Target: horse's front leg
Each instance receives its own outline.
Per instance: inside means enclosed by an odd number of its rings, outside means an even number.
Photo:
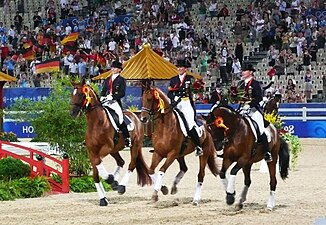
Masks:
[[[112,153],[111,155],[115,160],[117,164],[117,165],[114,171],[110,174],[109,174],[107,179],[105,179],[107,183],[111,185],[112,190],[118,190],[119,183],[118,182],[119,177],[120,173],[120,171],[123,167],[125,163],[125,161],[124,161],[119,153],[120,152],[115,152],[117,153]]]
[[[226,201],[228,205],[232,205],[234,203],[235,199],[235,180],[237,173],[242,167],[239,163],[236,163],[236,164],[231,170],[226,191],[227,196],[226,197]]]
[[[101,182],[99,177],[101,176],[103,179],[107,179],[109,175],[108,173],[104,167],[103,163],[99,157],[96,157],[90,154],[90,159],[93,170],[93,177],[95,184],[96,189],[100,199],[100,206],[107,206],[109,202],[107,198],[106,192]]]
[[[228,180],[226,176],[226,172],[228,168],[229,168],[232,163],[232,162],[229,158],[225,157],[223,158],[222,167],[219,175],[224,188],[225,192],[227,192]]]
[[[173,182],[173,184],[171,190],[171,194],[173,195],[177,193],[177,186],[179,182],[180,182],[184,175],[187,171],[188,169],[185,162],[184,156],[177,158],[177,160],[179,163],[179,167],[180,169]]]
[[[164,164],[163,165],[160,169],[160,170],[157,174],[154,185],[154,191],[152,195],[152,200],[154,201],[158,201],[158,191],[162,190],[161,191],[163,192],[162,188],[162,184],[165,173],[168,167],[172,164],[176,157],[172,154],[169,154],[166,159]]]
[[[251,179],[250,175],[252,164],[248,165],[243,167],[244,179],[244,186],[242,192],[240,196],[239,201],[236,206],[237,211],[238,210],[241,210],[243,207],[243,203],[246,201],[248,190],[251,184]]]

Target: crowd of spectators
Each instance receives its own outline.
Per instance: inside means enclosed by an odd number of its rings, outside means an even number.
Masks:
[[[76,75],[80,77],[91,78],[109,69],[112,61],[118,59],[122,62],[127,60],[141,50],[144,43],[150,43],[157,53],[173,63],[180,58],[185,58],[203,78],[206,85],[202,94],[197,96],[198,102],[209,102],[210,92],[215,91],[223,85],[228,85],[240,79],[241,69],[244,63],[245,46],[259,44],[261,50],[267,50],[269,70],[274,70],[277,77],[285,76],[291,87],[283,90],[275,84],[264,92],[269,93],[282,92],[285,102],[310,101],[313,90],[314,71],[318,66],[312,67],[312,62],[324,68],[325,62],[318,58],[318,51],[324,50],[326,33],[326,17],[313,15],[315,11],[324,8],[318,1],[280,0],[270,0],[266,1],[258,0],[251,2],[242,1],[234,8],[215,0],[208,1],[176,0],[134,0],[130,2],[94,0],[88,1],[89,5],[85,7],[81,1],[73,0],[60,0],[60,5],[56,6],[56,1],[48,0],[47,5],[39,7],[35,10],[32,23],[23,20],[22,13],[29,13],[20,8],[15,15],[13,23],[8,28],[0,21],[1,71],[9,74],[18,78],[17,86],[22,87],[37,87],[48,85],[47,81],[52,77],[47,74],[36,74],[34,65],[45,60],[60,57],[66,75]],[[62,45],[60,40],[77,31],[79,35],[75,45]],[[35,58],[31,61],[25,57],[23,53],[30,48],[35,52]],[[303,72],[305,83],[304,88],[300,89],[295,84]],[[102,56],[106,61],[99,60],[98,55]],[[226,23],[226,20],[231,21],[232,25]],[[325,72],[323,77],[325,89]],[[9,11],[13,9],[3,9]]]

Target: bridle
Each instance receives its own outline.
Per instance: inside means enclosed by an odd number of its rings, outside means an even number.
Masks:
[[[167,111],[167,109],[171,109],[170,103],[167,108],[166,106],[165,108],[164,102],[159,95],[159,93],[155,90],[148,90],[144,93],[151,93],[152,97],[153,97],[152,104],[150,109],[146,107],[142,106],[141,111],[145,112],[150,116],[150,120],[154,121],[162,116],[166,115],[172,111],[172,110]],[[159,113],[156,117],[153,116]],[[156,107],[155,105],[156,102]]]
[[[78,103],[72,103],[70,104],[80,109],[78,110],[84,112],[89,112],[95,109],[96,108],[101,106],[101,104],[100,103],[96,104],[91,104],[92,100],[92,96],[91,98],[89,94],[90,90],[90,87],[86,86],[81,86],[83,87],[75,87],[74,90],[79,99],[82,99],[82,101]],[[81,91],[78,90],[81,89]]]

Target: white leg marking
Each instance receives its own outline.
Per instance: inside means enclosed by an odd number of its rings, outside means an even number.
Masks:
[[[184,171],[179,171],[179,173],[177,174],[173,183],[175,185],[177,185],[183,177],[185,173]]]
[[[197,182],[196,187],[195,193],[194,197],[193,202],[194,203],[198,204],[201,199],[202,187],[203,183],[201,182]]]
[[[160,171],[159,171],[157,175],[155,183],[154,190],[159,191],[161,190],[162,185],[162,181],[165,173]]]
[[[269,198],[267,204],[267,209],[269,210],[273,210],[273,209],[275,206],[275,191],[270,191]]]
[[[235,181],[236,175],[231,175],[230,174],[229,179],[226,191],[231,194],[234,193],[235,189]]]
[[[95,185],[98,195],[100,199],[105,198],[106,198],[106,195],[105,190],[101,182],[99,183],[95,183]]]
[[[244,186],[242,192],[240,196],[239,203],[240,204],[241,204],[246,201],[246,199],[249,187],[248,186]]]
[[[96,167],[98,171],[100,177],[104,179],[107,179],[109,175],[109,174],[105,168],[103,164],[103,162],[102,162],[98,165],[96,165]]]
[[[225,191],[227,191],[228,183],[228,179],[226,178],[222,179],[221,180]]]
[[[114,177],[114,180],[118,181],[117,180],[119,179],[120,171],[122,168],[123,167],[117,166],[113,172],[112,173]]]
[[[133,172],[129,170],[128,170],[124,176],[120,183],[120,185],[124,186],[128,186],[127,185],[129,181],[129,179]]]

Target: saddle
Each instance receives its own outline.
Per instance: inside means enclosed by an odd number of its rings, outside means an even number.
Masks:
[[[112,125],[117,132],[119,132],[120,131],[119,126],[119,119],[118,115],[114,110],[107,106],[103,106],[108,117],[112,124]],[[132,121],[128,116],[123,113],[123,118],[124,122],[127,126],[128,131],[132,131],[134,128],[135,127]]]

